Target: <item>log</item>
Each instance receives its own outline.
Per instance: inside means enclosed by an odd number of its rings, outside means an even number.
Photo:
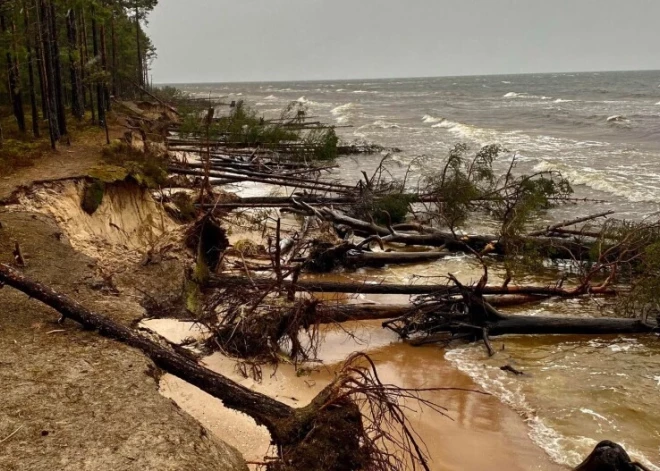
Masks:
[[[295,179],[280,177],[275,174],[264,177],[242,176],[239,175],[212,171],[208,175],[213,178],[223,178],[222,184],[227,181],[236,182],[242,182],[249,181],[274,185],[284,186],[314,190],[332,191],[340,193],[348,191],[345,188],[337,187],[329,183],[319,182],[311,180],[308,182],[301,179]],[[199,171],[174,168],[170,168],[169,172],[180,174],[200,177],[204,177],[204,173]],[[217,185],[218,181],[212,181],[209,183]]]
[[[412,246],[444,247],[450,251],[468,251],[482,252],[497,255],[507,255],[507,250],[496,235],[467,235],[457,237],[450,233],[430,230],[430,228],[424,228],[425,233],[416,233],[398,232],[394,227],[388,228],[350,217],[326,207],[318,208],[312,208],[304,203],[294,200],[294,207],[305,210],[310,214],[332,222],[337,225],[350,227],[360,236],[378,235],[384,243],[399,243]],[[519,244],[549,259],[582,259],[590,254],[590,245],[573,240],[533,237],[524,237],[520,239]],[[402,227],[410,227],[406,225]]]
[[[536,236],[540,236],[551,233],[556,230],[562,228],[593,220],[602,217],[606,217],[615,213],[616,212],[612,210],[607,211],[591,215],[561,222],[541,230],[529,233],[528,236],[532,237]]]
[[[376,294],[425,295],[435,294],[440,295],[461,295],[461,289],[455,286],[441,285],[422,285],[348,282],[298,281],[295,284],[286,280],[282,283],[285,289],[300,292]],[[606,296],[618,294],[615,290],[610,288],[576,288],[570,289],[553,286],[487,286],[480,289],[481,295],[518,295],[546,297],[550,296],[570,298],[587,294],[596,294]],[[249,279],[244,277],[224,275],[220,276],[215,275],[210,278],[209,287],[219,289],[223,288],[228,285],[241,286],[253,286],[253,283],[261,287],[272,286],[273,280],[266,278],[257,278]]]
[[[487,323],[487,328],[490,336],[496,336],[512,334],[564,334],[587,335],[630,334],[651,333],[657,328],[638,319],[602,318],[547,317],[525,316],[508,316],[503,319]]]
[[[381,267],[386,265],[420,263],[439,260],[452,254],[445,252],[365,252],[349,251],[345,257],[345,264],[352,266],[358,266]]]
[[[74,320],[89,329],[98,331],[101,335],[117,340],[143,352],[160,368],[194,385],[211,395],[222,400],[227,407],[240,411],[254,418],[256,422],[263,425],[276,437],[280,437],[282,432],[277,422],[292,417],[294,412],[292,408],[280,402],[242,386],[198,364],[193,360],[179,355],[131,329],[103,315],[90,311],[74,300],[26,277],[16,270],[4,264],[0,264],[0,285],[8,285],[19,290],[53,308],[67,318]]]

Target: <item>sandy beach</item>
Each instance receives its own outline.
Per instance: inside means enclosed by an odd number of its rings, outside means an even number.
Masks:
[[[493,396],[464,390],[480,390],[473,381],[444,358],[444,350],[438,347],[415,348],[396,342],[394,335],[382,329],[377,321],[358,325],[344,325],[345,329],[354,333],[357,338],[351,338],[343,330],[327,329],[319,355],[325,363],[314,367],[309,375],[297,375],[293,366],[264,367],[261,383],[237,374],[235,361],[216,353],[204,360],[206,366],[240,383],[295,407],[305,406],[331,379],[339,361],[359,349],[367,351],[377,363],[379,375],[384,382],[410,388],[457,388],[462,390],[435,391],[426,393],[424,397],[447,409],[447,418],[429,410],[420,409],[417,404],[406,404],[416,411],[410,414],[411,422],[426,445],[431,459],[431,469],[439,471],[458,471],[484,469],[522,471],[558,471],[566,468],[553,464],[547,455],[529,439],[527,427],[520,416]],[[180,407],[199,421],[217,437],[238,449],[248,461],[261,462],[268,453],[270,438],[265,428],[257,426],[251,418],[223,407],[222,402],[177,378],[167,374],[161,381],[161,393],[175,401]],[[174,341],[190,335],[187,324],[164,324],[160,321],[159,332]]]

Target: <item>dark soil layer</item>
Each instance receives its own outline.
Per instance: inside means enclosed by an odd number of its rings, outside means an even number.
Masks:
[[[82,329],[70,321],[61,326],[57,324],[58,313],[6,286],[0,293],[0,470],[147,470],[247,470],[246,465],[236,450],[214,439],[194,420],[158,392],[157,372],[152,363],[137,351]],[[125,323],[133,323],[142,313],[127,297],[115,294],[98,270],[94,261],[74,251],[51,219],[37,214],[0,212],[0,262],[13,262],[14,242],[18,241],[27,261],[26,274],[78,299],[85,304]],[[158,266],[144,268],[138,276],[147,279],[145,270],[163,270]]]

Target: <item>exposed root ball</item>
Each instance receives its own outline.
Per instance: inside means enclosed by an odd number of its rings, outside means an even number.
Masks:
[[[212,327],[214,334],[209,341],[209,347],[222,350],[240,358],[265,361],[276,361],[279,353],[284,346],[288,347],[290,356],[295,360],[308,359],[315,355],[317,334],[316,325],[316,311],[317,301],[302,300],[291,304],[278,300],[270,299],[274,303],[262,302],[252,306],[248,303],[226,305],[226,312],[221,317],[220,324]],[[303,343],[299,337],[305,333],[309,336],[309,341]]]
[[[362,415],[357,405],[350,401],[346,400],[341,403],[334,404],[317,412],[313,421],[300,442],[295,445],[284,450],[282,459],[269,467],[269,471],[297,471],[302,470],[347,471],[362,470],[369,461],[369,453],[361,444],[360,438],[365,434],[362,422]]]
[[[209,213],[202,217],[191,226],[186,235],[186,246],[194,252],[203,254],[205,259],[206,265],[212,273],[217,269],[220,261],[225,250],[229,245],[225,230],[217,220]]]

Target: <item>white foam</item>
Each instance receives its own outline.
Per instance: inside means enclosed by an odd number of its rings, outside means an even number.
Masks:
[[[371,126],[376,128],[385,129],[398,129],[401,127],[398,125],[393,123],[389,123],[385,121],[379,120],[374,122]]]
[[[513,82],[507,81],[501,81],[502,84],[510,84]]]
[[[505,98],[515,98],[520,97],[526,95],[524,94],[523,94],[515,92],[509,92],[502,97]]]
[[[559,98],[554,101],[554,103],[563,103],[572,102],[575,100],[563,99]]]
[[[425,115],[422,119],[423,122],[426,123],[436,123],[440,122],[444,120],[444,118],[439,118],[429,115]]]
[[[584,414],[589,415],[595,418],[606,422],[613,425],[613,421],[612,421],[606,417],[590,409],[586,408],[581,408],[580,411]]]
[[[348,103],[343,105],[338,106],[331,110],[331,113],[335,116],[337,116],[349,112],[355,108],[355,105],[352,103]]]
[[[607,122],[624,122],[629,120],[624,116],[620,115],[615,115],[607,118]]]
[[[544,161],[534,167],[535,171],[540,172],[544,171],[549,172],[553,171],[559,172],[574,185],[584,185],[596,190],[601,191],[619,196],[633,202],[654,202],[658,200],[659,195],[654,193],[653,188],[641,186],[641,184],[636,185],[637,189],[633,186],[636,182],[625,179],[618,178],[609,170],[600,171],[589,167],[574,168],[564,163]]]
[[[265,100],[277,100],[277,97],[273,95],[270,95],[266,97]]]

